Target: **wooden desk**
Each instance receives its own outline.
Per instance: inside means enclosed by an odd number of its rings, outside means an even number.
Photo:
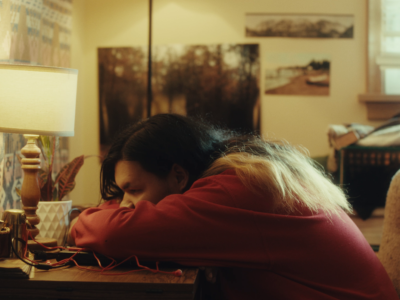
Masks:
[[[61,300],[76,299],[92,299],[94,300],[103,299],[111,300],[118,299],[194,299],[198,284],[198,269],[194,268],[186,268],[182,269],[183,273],[181,277],[159,273],[152,273],[148,271],[143,271],[121,275],[102,275],[97,272],[82,270],[75,267],[69,268],[46,271],[32,269],[30,279],[0,279],[0,300],[11,299],[30,299],[57,299]],[[113,270],[109,273],[119,273],[128,270],[119,268],[117,270]],[[176,269],[164,269],[167,271],[173,271]],[[95,267],[88,267],[94,269],[99,269]]]

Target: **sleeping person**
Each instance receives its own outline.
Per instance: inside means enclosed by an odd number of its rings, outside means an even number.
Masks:
[[[213,272],[216,290],[222,299],[352,299],[398,299],[392,283],[373,250],[348,215],[352,210],[341,189],[334,185],[303,151],[285,142],[265,140],[255,135],[241,136],[186,117],[172,114],[160,114],[139,122],[121,132],[116,138],[102,164],[101,173],[101,193],[105,203],[99,207],[87,209],[76,220],[69,233],[77,246],[88,248],[117,259],[123,259],[135,255],[141,260],[170,261],[189,266],[206,267]]]

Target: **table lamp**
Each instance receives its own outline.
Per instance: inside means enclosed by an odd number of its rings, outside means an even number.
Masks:
[[[38,172],[40,168],[40,149],[35,143],[39,135],[54,136],[74,136],[74,128],[78,70],[64,68],[8,64],[0,64],[0,132],[24,134],[27,144],[21,149],[21,153],[26,157],[22,159],[22,168],[24,172],[24,178],[21,190],[21,199],[26,218],[31,225],[29,230],[33,238],[40,233],[35,225],[39,224],[40,220],[36,213],[38,203],[40,199],[40,190],[38,178]]]

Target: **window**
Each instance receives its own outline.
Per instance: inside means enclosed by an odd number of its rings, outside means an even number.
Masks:
[[[369,80],[368,89],[370,93],[377,93],[391,95],[400,95],[400,0],[369,0]]]

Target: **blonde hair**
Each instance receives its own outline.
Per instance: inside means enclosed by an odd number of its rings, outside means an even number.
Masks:
[[[289,214],[298,211],[300,207],[307,207],[313,214],[323,209],[328,215],[338,214],[341,208],[348,213],[352,212],[351,206],[347,200],[343,191],[338,187],[326,176],[324,171],[308,155],[308,151],[303,148],[297,148],[284,141],[264,141],[260,138],[252,136],[240,139],[234,139],[227,143],[226,150],[222,152],[220,157],[215,160],[207,170],[203,173],[203,177],[219,174],[228,169],[234,169],[241,182],[252,191],[258,194],[267,194],[272,195],[274,210],[283,210]]]

